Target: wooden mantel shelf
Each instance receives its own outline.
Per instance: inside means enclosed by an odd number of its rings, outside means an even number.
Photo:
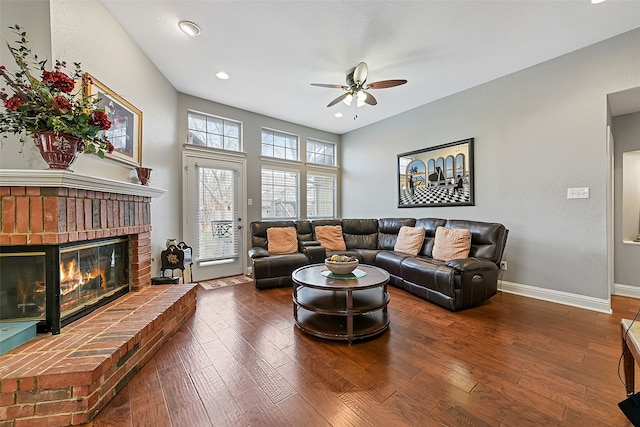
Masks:
[[[52,187],[76,189],[114,193],[154,198],[162,196],[167,190],[127,182],[110,179],[84,175],[69,171],[55,170],[36,170],[0,169],[0,186],[17,187],[15,186],[38,187]]]

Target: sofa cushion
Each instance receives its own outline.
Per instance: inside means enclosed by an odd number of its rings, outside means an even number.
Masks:
[[[416,257],[407,257],[402,261],[401,268],[401,275],[405,282],[414,285],[438,292],[449,297],[453,297],[456,295],[455,280],[456,270],[445,265],[443,261],[432,259]]]
[[[431,258],[432,256],[433,243],[435,238],[435,234],[437,227],[442,226],[446,226],[447,221],[446,219],[432,218],[421,218],[416,220],[415,227],[423,227],[425,230],[425,236],[423,245],[421,250],[420,255],[425,256]],[[449,228],[455,228],[454,226]]]
[[[378,248],[385,250],[393,250],[396,242],[399,231],[402,226],[415,226],[416,219],[412,218],[383,218],[378,220]]]
[[[387,251],[383,250],[379,251],[375,258],[375,265],[387,271],[390,275],[400,277],[402,276],[402,272],[401,267],[403,261],[407,258],[411,257],[411,255],[395,251]]]
[[[448,220],[446,224],[446,228],[457,229],[467,229],[471,230],[472,242],[469,253],[469,257],[487,258],[498,264],[502,257],[508,233],[508,231],[503,224],[464,220]]]
[[[267,230],[267,235],[268,245],[267,249],[270,255],[277,255],[297,253],[298,251],[298,247],[297,232],[295,227],[272,227]]]
[[[342,226],[338,225],[329,225],[325,226],[318,226],[314,229],[316,240],[324,247],[328,250],[333,251],[342,251],[346,250],[346,245],[343,237],[342,230]]]
[[[403,253],[415,256],[419,253],[423,243],[425,234],[425,229],[421,227],[417,227],[401,226],[394,248],[394,251]]]
[[[378,223],[377,219],[342,219],[343,234],[345,242],[348,249],[367,249],[374,250],[378,248]]]
[[[471,242],[471,232],[467,229],[451,229],[444,227],[438,227],[436,231],[433,250],[432,253],[435,260],[448,261],[453,259],[468,258]]]

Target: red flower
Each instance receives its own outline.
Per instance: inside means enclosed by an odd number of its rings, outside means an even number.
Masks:
[[[5,100],[4,103],[5,108],[12,110],[17,110],[23,103],[22,99],[16,95],[13,95],[12,97]]]
[[[100,111],[96,111],[92,116],[90,123],[93,126],[97,126],[101,128],[103,130],[107,130],[111,127],[111,123],[105,113]]]
[[[71,110],[72,109],[72,105],[70,101],[66,98],[62,96],[55,96],[57,97],[53,98],[53,102],[54,106],[56,106],[61,109]]]
[[[54,87],[63,92],[68,93],[72,92],[75,86],[74,80],[65,74],[59,71],[51,72],[45,70],[42,74],[42,78],[43,82],[48,83],[52,83]]]
[[[113,153],[113,152],[115,148],[114,146],[110,141],[107,145],[107,150],[109,154]]]

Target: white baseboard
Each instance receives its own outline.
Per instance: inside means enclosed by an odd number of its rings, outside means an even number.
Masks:
[[[601,299],[587,296],[560,291],[548,289],[527,285],[504,281],[498,281],[498,289],[504,292],[565,305],[581,308],[604,313],[611,314],[612,312],[609,298],[605,299]],[[640,296],[640,292],[637,294]]]
[[[621,284],[614,284],[614,288],[613,291],[614,295],[636,298],[640,298],[640,287],[636,286]]]

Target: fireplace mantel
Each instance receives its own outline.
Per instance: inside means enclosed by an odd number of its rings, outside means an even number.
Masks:
[[[167,190],[115,180],[84,175],[69,171],[53,170],[36,170],[0,169],[0,186],[15,187],[19,186],[30,187],[51,187],[75,189],[115,193],[154,198],[162,196]]]

